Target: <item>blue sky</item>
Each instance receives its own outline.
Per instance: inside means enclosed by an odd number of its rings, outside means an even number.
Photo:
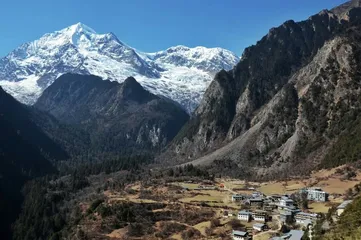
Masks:
[[[37,39],[46,33],[61,29],[78,22],[84,23],[99,33],[114,32],[120,40],[142,51],[151,52],[161,50],[175,45],[221,47],[234,51],[237,55],[241,55],[244,48],[253,44],[268,32],[271,27],[275,27],[290,19],[303,20],[323,9],[329,9],[342,3],[347,0],[15,0],[7,1],[1,2],[0,15],[0,56],[4,56],[19,45]]]

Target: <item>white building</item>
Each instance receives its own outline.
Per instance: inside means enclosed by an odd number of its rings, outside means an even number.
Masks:
[[[252,218],[256,221],[264,223],[268,220],[268,215],[267,211],[257,210],[255,211],[253,211],[252,214]]]
[[[233,231],[232,234],[233,239],[236,240],[249,240],[249,236],[248,232],[238,231]]]
[[[238,219],[242,221],[246,221],[249,222],[251,219],[251,213],[247,211],[240,211],[238,214]]]
[[[338,206],[337,209],[337,216],[340,216],[344,211],[348,204],[349,205],[352,201],[353,200],[348,200],[346,201],[345,201]]]
[[[266,230],[267,226],[267,225],[259,223],[257,223],[253,225],[253,229],[259,232],[261,232],[265,230]]]
[[[318,218],[318,214],[312,213],[310,213],[300,212],[295,215],[295,217],[296,223],[304,225],[305,223],[309,222],[309,220],[313,222],[316,222]]]
[[[327,193],[320,188],[319,187],[315,187],[313,188],[305,188],[300,190],[300,192],[301,194],[306,193],[307,195],[307,199],[313,201],[323,202],[328,201],[328,193]]]
[[[266,215],[260,214],[253,214],[253,218],[255,221],[262,222],[266,222]]]

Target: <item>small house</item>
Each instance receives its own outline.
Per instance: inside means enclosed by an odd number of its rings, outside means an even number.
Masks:
[[[249,222],[251,220],[251,216],[252,216],[250,212],[246,211],[240,211],[238,214],[238,218],[239,220]]]
[[[248,201],[251,206],[255,206],[262,207],[263,205],[263,203],[264,199],[262,198],[252,198],[248,200]]]
[[[343,202],[337,207],[337,216],[340,216],[344,211],[348,204],[349,204],[353,201],[352,200],[348,200]]]
[[[248,232],[240,231],[233,231],[232,234],[232,238],[235,240],[249,240],[249,236]]]
[[[280,237],[274,237],[270,239],[272,240],[301,240],[304,234],[305,233],[301,230],[292,230],[288,233],[287,233]]]
[[[259,232],[265,231],[267,229],[267,225],[259,223],[257,223],[253,225],[253,229]]]
[[[232,202],[239,202],[247,198],[247,196],[242,194],[235,194],[233,195],[232,196]]]
[[[295,215],[295,217],[296,223],[300,224],[304,224],[305,222],[305,221],[309,220],[313,222],[316,222],[318,218],[318,214],[312,213],[311,213],[300,212]]]

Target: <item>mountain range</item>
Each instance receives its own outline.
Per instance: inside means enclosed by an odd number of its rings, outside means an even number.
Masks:
[[[45,177],[32,185],[43,191],[33,192],[39,198],[27,197],[28,203],[24,208],[22,221],[17,223],[17,239],[59,239],[68,219],[74,216],[55,199],[67,199],[95,179],[100,182],[86,198],[92,200],[91,193],[105,191],[110,185],[122,189],[127,181],[138,181],[141,177],[137,170],[159,173],[158,180],[167,174],[174,177],[185,169],[209,176],[227,176],[250,180],[276,180],[307,175],[313,170],[338,166],[359,161],[361,156],[361,0],[353,0],[330,10],[324,10],[301,22],[290,20],[271,30],[254,45],[246,48],[241,58],[224,49],[214,48],[176,46],[156,53],[143,53],[123,43],[113,34],[99,34],[83,24],[79,23],[59,31],[45,35],[38,40],[23,45],[0,60],[0,182],[0,214],[9,217],[0,221],[0,236],[10,237],[10,225],[19,213],[22,198],[19,192],[27,180],[58,172],[60,179]],[[54,193],[54,199],[44,197],[49,191],[40,184],[47,183]],[[126,174],[118,179],[105,177],[103,172]],[[80,233],[75,216],[69,230]],[[65,190],[60,195],[56,188]],[[63,178],[69,185],[61,184]],[[150,163],[152,169],[143,166]],[[74,206],[81,202],[73,201]]]
[[[0,60],[0,85],[9,93],[21,102],[27,104],[34,104],[44,90],[48,87],[61,75],[67,73],[73,73],[95,75],[107,80],[122,82],[129,77],[134,77],[148,90],[157,95],[162,95],[179,103],[190,113],[197,107],[205,90],[216,73],[222,69],[229,70],[240,60],[235,54],[225,49],[200,47],[190,48],[183,46],[177,46],[153,53],[145,53],[137,50],[120,41],[113,33],[99,34],[89,27],[81,23],[77,23],[62,30],[46,34],[39,39],[22,45]]]
[[[361,14],[360,1],[352,1],[331,10],[324,10],[302,22],[288,21],[276,28],[271,29],[257,44],[246,49],[239,63],[230,71],[223,70],[218,73],[207,89],[199,106],[190,120],[175,138],[171,145],[159,158],[163,165],[165,160],[172,164],[191,163],[210,167],[218,173],[224,171],[228,174],[232,173],[239,177],[249,176],[258,179],[266,179],[300,175],[321,167],[330,167],[359,160],[359,139],[354,137],[360,124],[361,54]]]

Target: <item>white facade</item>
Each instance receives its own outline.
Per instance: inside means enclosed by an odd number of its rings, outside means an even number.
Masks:
[[[254,215],[253,218],[255,221],[262,222],[266,222],[266,220],[265,216],[259,215]]]
[[[264,224],[254,224],[253,227],[253,229],[260,232],[264,230],[265,226]]]
[[[323,202],[328,201],[328,193],[327,193],[320,188],[308,188],[300,190],[301,193],[306,193],[307,195],[307,199],[309,200]]]
[[[279,204],[280,206],[285,207],[293,206],[294,205],[294,201],[291,199],[286,198],[282,198],[281,200],[280,198]]]
[[[246,222],[250,221],[251,217],[251,213],[250,212],[242,211],[238,213],[238,219],[242,221],[248,221]]]
[[[318,216],[317,214],[308,213],[300,212],[295,215],[295,217],[296,223],[303,224],[304,224],[309,221],[315,222],[317,220]]]

